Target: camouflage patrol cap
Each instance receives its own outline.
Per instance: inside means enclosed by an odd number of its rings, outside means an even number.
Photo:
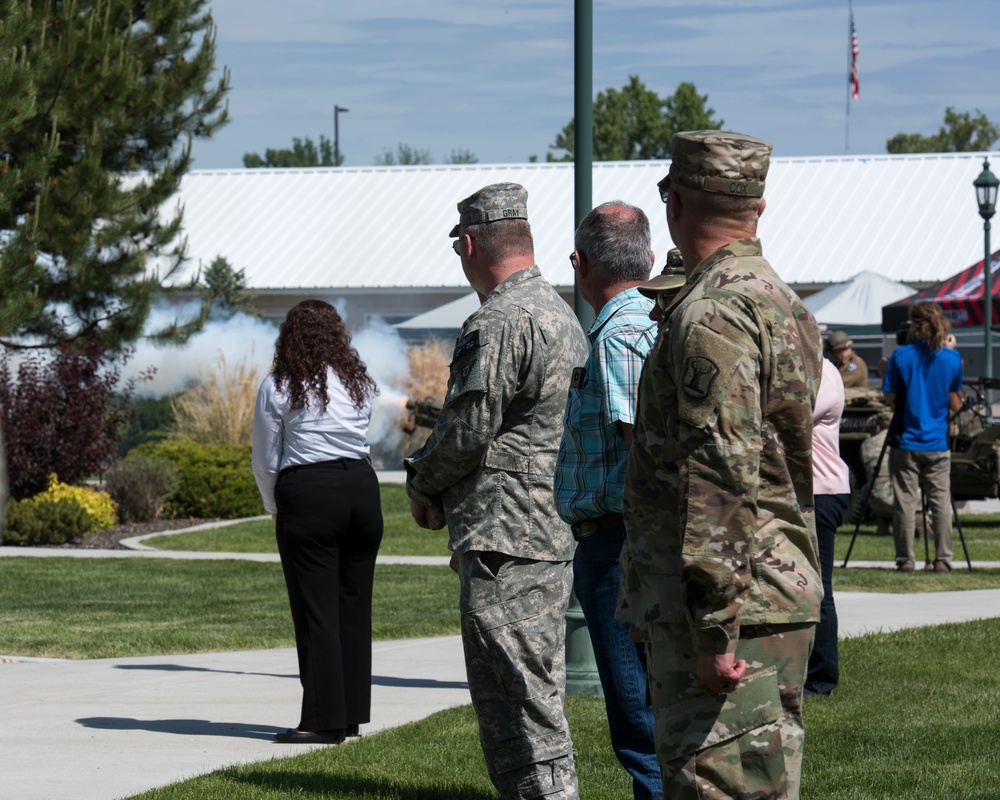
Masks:
[[[853,343],[848,334],[842,330],[831,332],[827,339],[827,346],[830,352],[846,348],[852,347]]]
[[[663,196],[673,183],[700,191],[731,195],[757,197],[763,196],[772,148],[770,143],[744,134],[726,131],[706,130],[676,133],[673,137],[671,147],[671,162],[668,175],[657,184]]]
[[[666,264],[660,274],[652,278],[644,284],[637,287],[640,293],[649,298],[654,298],[657,294],[667,291],[679,291],[686,281],[686,277],[679,248],[673,248],[667,253]]]
[[[527,190],[518,183],[504,182],[486,186],[457,204],[460,215],[460,222],[451,230],[449,237],[459,237],[460,228],[478,224],[488,223],[504,219],[528,219],[526,210]]]

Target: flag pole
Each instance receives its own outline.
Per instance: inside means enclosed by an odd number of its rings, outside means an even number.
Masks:
[[[848,0],[849,10],[849,33],[848,40],[849,44],[848,53],[848,79],[845,87],[846,91],[845,118],[845,154],[849,153],[849,121],[851,97],[852,88],[851,83],[851,76],[853,65],[853,11],[852,0]]]

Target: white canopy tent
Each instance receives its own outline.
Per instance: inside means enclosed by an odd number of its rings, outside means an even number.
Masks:
[[[846,281],[828,287],[804,299],[804,304],[813,314],[819,323],[828,327],[879,326],[882,320],[882,307],[913,294],[916,290],[905,284],[892,280],[872,271],[865,270]]]
[[[477,293],[473,292],[464,296],[426,312],[413,317],[394,326],[405,331],[458,331],[469,316],[480,307],[480,301]]]

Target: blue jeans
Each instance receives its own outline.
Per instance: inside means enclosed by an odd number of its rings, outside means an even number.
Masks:
[[[619,762],[633,778],[634,800],[660,800],[662,793],[661,775],[655,753],[653,712],[646,702],[646,666],[643,646],[630,641],[628,637],[629,624],[614,617],[620,581],[618,558],[625,540],[625,528],[611,528],[580,540],[574,559],[574,589],[585,616],[604,693],[612,745]]]

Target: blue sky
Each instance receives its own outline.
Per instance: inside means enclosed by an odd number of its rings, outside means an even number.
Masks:
[[[429,151],[439,163],[453,150],[472,150],[482,163],[525,162],[533,153],[543,160],[556,134],[573,116],[573,0],[433,0],[284,0],[213,0],[211,8],[218,28],[217,61],[231,70],[230,123],[210,140],[194,143],[195,169],[240,168],[244,152],[291,146],[292,137],[333,137],[333,104],[351,109],[340,117],[340,142],[346,166],[371,166],[380,153],[402,142]],[[654,3],[637,0],[594,0],[594,91],[622,87],[633,73],[660,96],[672,93],[681,81],[693,82],[727,127],[773,141],[776,156],[884,154],[886,140],[898,132],[936,133],[947,105],[969,113],[978,108],[1000,123],[1000,2],[989,0],[854,0],[854,14],[860,42],[861,100],[850,104],[849,150],[844,148],[848,55],[848,9],[846,0],[704,0]]]

